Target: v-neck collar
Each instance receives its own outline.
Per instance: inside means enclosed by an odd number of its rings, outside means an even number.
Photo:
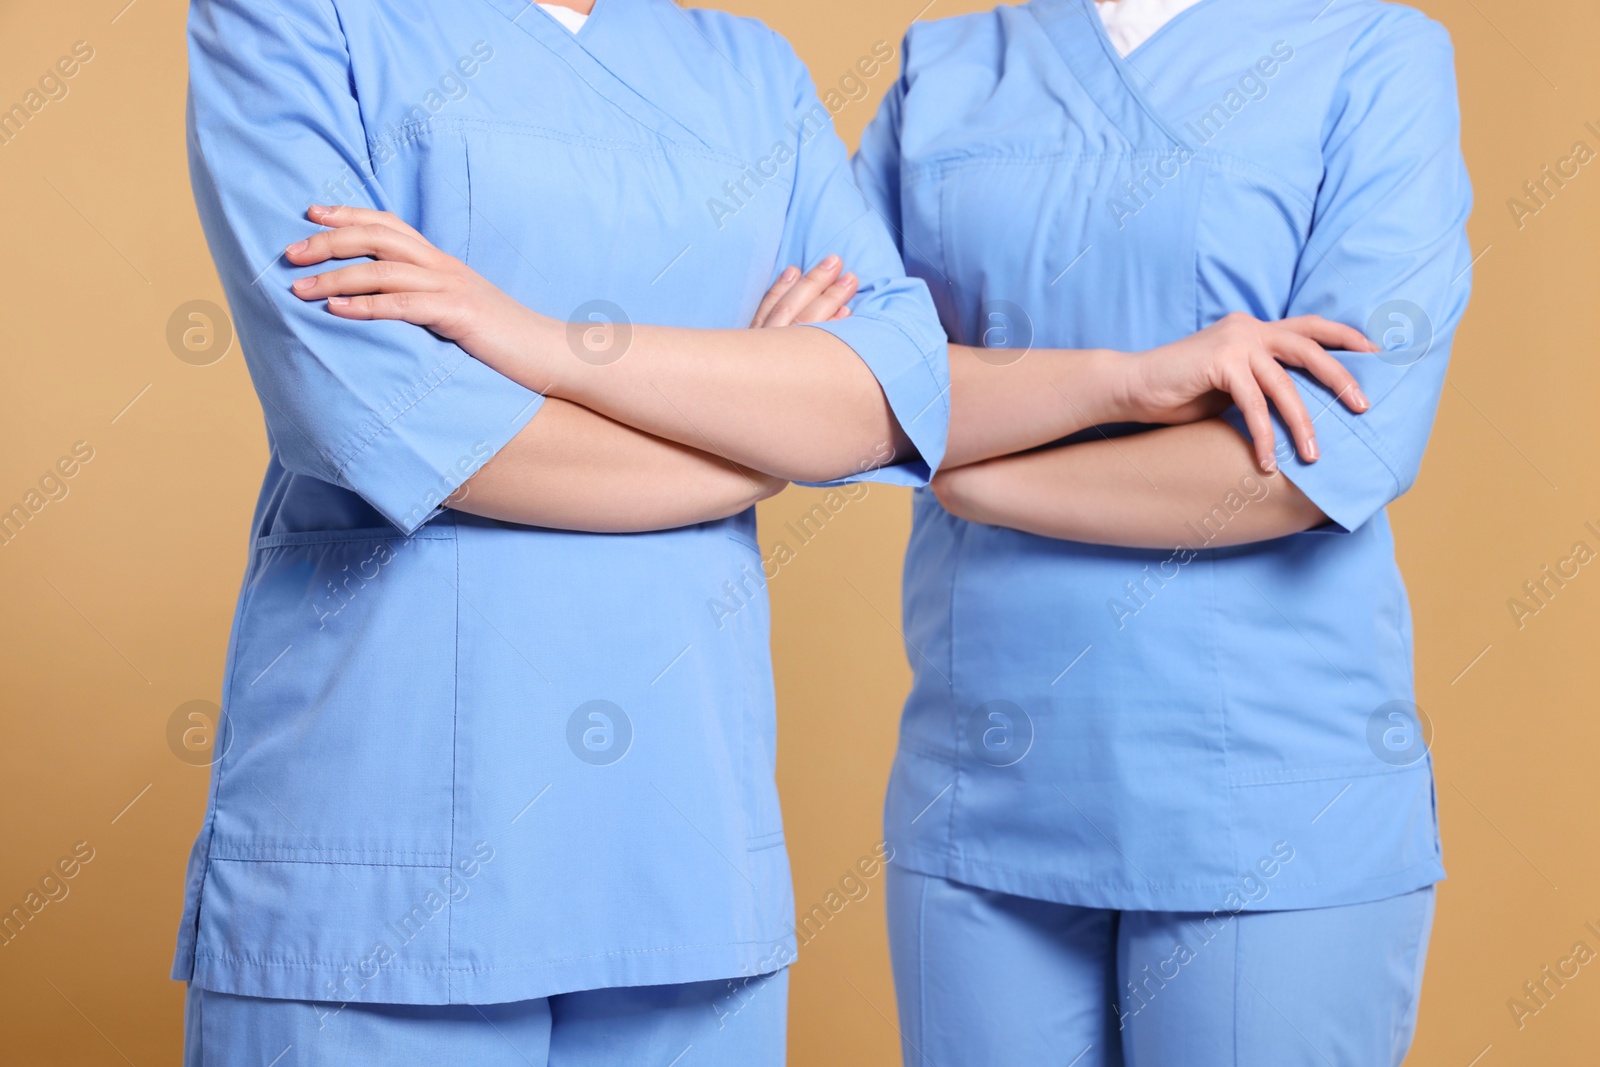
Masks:
[[[589,46],[597,25],[602,29],[628,12],[617,9],[637,0],[597,0],[585,24],[575,34],[538,7],[536,0],[482,0],[565,63],[592,89],[641,125],[670,141],[687,141],[701,148],[715,150],[698,133],[645,97],[595,55]]]
[[[1035,0],[1027,5],[1065,61],[1069,70],[1126,138],[1136,146],[1158,139],[1174,147],[1191,147],[1150,102],[1135,80],[1139,76],[1128,60],[1173,25],[1214,0],[1201,0],[1177,15],[1125,58],[1117,51],[1092,0]]]

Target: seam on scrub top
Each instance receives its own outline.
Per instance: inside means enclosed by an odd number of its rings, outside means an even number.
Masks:
[[[1230,869],[1237,871],[1241,866],[1238,833],[1238,816],[1227,789],[1233,782],[1230,741],[1232,703],[1229,698],[1227,672],[1222,669],[1222,657],[1218,637],[1221,627],[1217,567],[1215,558],[1206,555],[1204,562],[1209,594],[1206,607],[1209,618],[1206,630],[1209,657],[1219,703],[1218,710],[1221,721],[1221,751],[1224,789],[1224,816],[1229,845]]]
[[[200,832],[204,842],[199,874],[194,891],[194,913],[189,928],[190,945],[188,970],[192,977],[198,953],[204,893],[214,856],[215,826],[223,777],[226,769],[226,750],[217,757],[209,789],[206,814]],[[258,561],[252,559],[241,585],[241,593],[230,638],[228,661],[231,668],[225,680],[221,715],[226,717],[233,705],[232,698],[241,667],[239,652],[249,605],[254,601],[256,583],[250,572],[258,566]]]
[[[948,666],[950,674],[947,680],[951,690],[956,734],[952,751],[954,758],[950,805],[948,814],[945,847],[954,853],[958,849],[956,833],[956,820],[962,780],[962,752],[966,731],[966,717],[961,712],[954,685],[957,634],[956,621],[956,596],[972,524],[958,519],[961,523],[960,538],[950,576],[948,630],[950,637]]]
[[[943,155],[933,160],[921,161],[903,169],[909,178],[925,177],[924,171],[956,171],[989,167],[1021,167],[1057,163],[1075,164],[1123,161],[1156,160],[1165,158],[1165,153],[1157,149],[1141,149],[1125,152],[1002,152],[981,150],[953,155]],[[1315,212],[1315,203],[1290,178],[1245,157],[1208,148],[1197,151],[1220,169],[1253,181],[1265,181],[1273,192],[1294,200],[1308,212]]]
[[[460,543],[457,539],[454,548],[456,602],[453,631],[452,740],[449,846],[447,858],[453,863],[456,852],[456,827],[458,776],[460,685],[461,674],[460,667],[461,598],[460,591]],[[453,933],[456,904],[464,903],[465,897],[458,903],[452,895],[447,901],[446,944],[445,949],[447,962],[453,962]]]
[[[937,259],[937,268],[954,296],[954,283],[950,279],[949,257],[946,251],[947,209],[949,197],[945,168],[942,164],[930,168],[931,177],[938,192],[938,198],[935,215],[935,244]]]
[[[935,845],[920,850],[944,861],[946,868],[975,868],[1021,876],[1023,880],[1054,885],[1103,889],[1107,886],[1103,879],[1077,879],[1040,873],[1036,870],[1017,868],[993,861],[969,859],[949,851],[939,853],[939,846]],[[1285,889],[1309,889],[1329,886],[1354,888],[1365,884],[1382,882],[1439,865],[1436,858],[1389,870],[1364,878],[1282,883]],[[1140,896],[1151,888],[1173,890],[1228,890],[1236,887],[1233,882],[1224,880],[1196,881],[1159,881],[1148,879],[1141,883],[1127,882],[1114,888],[1129,890],[1129,895]],[[967,882],[959,870],[952,873],[948,880]],[[919,850],[909,846],[905,851],[915,853]],[[1303,910],[1296,909],[1259,909],[1264,910]]]
[[[1148,157],[1154,161],[1165,157],[1158,149],[1139,149],[1130,151],[1110,152],[1089,152],[1065,150],[1038,152],[1005,152],[990,150],[977,150],[939,156],[933,159],[920,161],[902,169],[909,179],[927,177],[921,172],[930,171],[944,172],[991,166],[1027,166],[1051,163],[1115,162]]]
[[[752,549],[759,555],[761,551],[760,545],[755,539],[742,534],[730,533],[724,534],[729,540],[748,549]]]
[[[1146,121],[1173,147],[1193,148],[1134,81],[1132,75],[1138,71],[1115,47],[1103,22],[1093,10],[1082,10],[1093,6],[1086,3],[1076,12],[1090,24],[1089,32],[1123,89],[1123,95],[1130,99]],[[1085,79],[1078,76],[1069,59],[1065,65],[1089,99],[1113,127],[1131,141],[1131,133],[1100,104],[1099,96]],[[1067,50],[1039,11],[1029,10],[1030,14],[1062,58],[1067,59]],[[1168,20],[1183,18],[1195,5]],[[1159,34],[1164,26],[1156,29]]]
[[[461,131],[460,142],[465,173],[465,197],[467,201],[467,224],[466,243],[462,263],[470,266],[471,262],[474,210],[474,194],[472,182],[472,164],[470,150],[470,142]]]
[[[680,945],[641,949],[628,949],[548,960],[535,964],[495,967],[467,967],[394,964],[386,964],[384,969],[427,974],[475,974],[535,971],[592,960],[625,956],[643,956],[681,951],[688,949],[709,949],[742,948],[750,946],[771,947],[775,942],[770,939],[747,941]],[[308,967],[336,967],[349,964],[349,958],[329,958],[259,957],[214,954],[196,951],[195,958],[230,964],[289,969],[304,969]],[[785,934],[785,940],[793,940],[792,936]]]
[[[747,837],[746,842],[746,852],[759,852],[782,846],[785,842],[785,833],[782,829],[773,832]]]
[[[1220,169],[1255,185],[1261,180],[1274,187],[1271,191],[1295,199],[1309,214],[1314,214],[1316,205],[1314,197],[1308,197],[1291,179],[1244,156],[1208,148],[1200,150]]]
[[[900,751],[922,758],[934,761],[953,770],[957,768],[958,761],[950,758],[945,754],[925,750],[919,746],[911,743],[901,742],[898,747]]]
[[[1348,414],[1336,397],[1327,404],[1326,409],[1353,437],[1367,448],[1385,469],[1393,480],[1397,490],[1402,483],[1397,461],[1388,452],[1386,443],[1365,429],[1358,416]],[[1297,386],[1303,386],[1312,392],[1313,399],[1322,399],[1315,390],[1309,389],[1312,378],[1302,370],[1303,379],[1296,379]],[[1317,389],[1327,392],[1331,398],[1333,392],[1318,384]],[[1385,399],[1380,397],[1374,406]],[[1287,368],[1292,372],[1299,368]]]
[[[1387,443],[1375,435],[1375,431],[1368,431],[1354,415],[1346,415],[1341,405],[1335,405],[1332,410],[1341,423],[1349,428],[1353,436],[1367,447],[1385,468],[1394,480],[1397,493],[1404,481],[1398,468],[1398,462],[1388,451]],[[1384,397],[1373,404],[1381,403]]]
[[[316,849],[300,846],[304,851],[330,854],[349,853],[371,856],[412,857],[408,859],[333,859],[321,857],[268,854],[270,849],[233,848],[224,844],[213,846],[212,858],[218,862],[261,864],[301,864],[335,866],[413,868],[423,870],[452,870],[449,854],[394,851],[350,849]]]
[[[440,857],[447,865],[449,861],[449,854],[441,851],[413,849],[391,849],[356,847],[320,847],[308,845],[284,845],[265,843],[259,843],[261,838],[255,837],[256,844],[243,843],[250,838],[234,839],[241,842],[238,846],[243,851],[257,851],[282,850],[327,853],[357,853],[387,856],[431,856]]]
[[[612,138],[600,138],[530,123],[522,123],[509,120],[458,117],[440,120],[432,119],[419,123],[409,123],[397,129],[394,134],[369,141],[368,152],[384,147],[398,148],[417,142],[423,134],[448,131],[464,132],[469,129],[513,133],[556,141],[581,148],[629,151],[647,155],[682,156],[741,167],[747,163],[730,154],[684,144],[666,138],[653,142],[638,142]],[[774,176],[783,185],[793,185],[793,179]]]
[[[373,441],[391,430],[406,414],[452,379],[454,375],[471,357],[458,349],[461,357],[452,362],[448,360],[439,364],[423,378],[423,382],[448,367],[448,371],[431,386],[413,399],[359,442],[355,449],[335,470],[335,476],[342,478],[346,470],[360,458]]]
[[[327,530],[280,533],[256,538],[252,547],[259,550],[290,546],[412,540],[416,539],[453,540],[456,536],[450,527],[424,527],[408,537],[395,527],[377,527],[351,530]]]
[[[1364,763],[1345,765],[1313,765],[1300,768],[1288,768],[1241,773],[1237,780],[1230,781],[1229,789],[1242,789],[1289,785],[1331,780],[1382,777],[1402,777],[1416,775],[1423,763],[1419,759],[1417,763],[1398,768],[1370,768]]]

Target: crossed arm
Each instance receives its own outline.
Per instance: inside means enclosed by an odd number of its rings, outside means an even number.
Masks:
[[[871,372],[854,352],[832,335],[791,325],[845,317],[857,283],[832,256],[805,275],[788,268],[764,301],[749,332],[633,327],[624,359],[587,360],[571,349],[567,324],[536,315],[392,215],[367,209],[313,207],[309,217],[328,228],[286,250],[296,265],[354,261],[295,282],[296,296],[326,301],[330,314],[352,319],[398,319],[431,329],[497,371],[547,398],[525,428],[469,481],[453,508],[528,525],[599,532],[628,532],[675,527],[736,514],[794,481],[824,481],[904,458],[912,449]],[[1076,540],[1156,547],[1178,543],[1182,527],[1257,467],[1270,475],[1276,467],[1267,397],[1276,402],[1304,459],[1316,459],[1315,429],[1282,364],[1305,367],[1359,412],[1368,404],[1348,371],[1321,346],[1371,349],[1360,332],[1311,316],[1272,325],[1238,314],[1182,341],[1143,353],[1042,350],[1015,364],[995,367],[976,349],[951,345],[952,421],[945,469],[933,484],[945,506],[960,517]],[[1272,478],[1276,487],[1224,536],[1245,541],[1281,536],[1326,520],[1286,479]],[[1128,421],[1185,424],[1134,438],[1031,452],[1091,426]],[[1245,413],[1254,445],[1213,416],[1235,401]]]
[[[882,465],[910,454],[911,447],[870,370],[848,346],[829,333],[790,325],[846,317],[858,281],[832,256],[803,277],[793,267],[783,273],[747,331],[633,327],[630,338],[607,337],[601,347],[627,343],[619,358],[585,359],[573,347],[567,324],[536,315],[388,212],[344,207],[311,209],[310,218],[329,227],[285,252],[296,265],[354,261],[296,283],[294,293],[307,301],[326,299],[330,313],[350,319],[399,319],[430,328],[499,372],[546,397],[544,404],[517,436],[470,479],[450,504],[458,510],[521,524],[595,532],[633,532],[682,526],[737,514],[796,480],[821,481]]]
[[[1205,331],[1148,355],[1135,391],[1110,407],[1096,406],[1094,398],[1119,395],[1108,387],[1092,388],[1099,354],[1044,349],[1011,366],[992,366],[971,349],[951,348],[953,403],[949,459],[931,486],[946,509],[961,518],[1060,539],[1135,548],[1212,547],[1269,540],[1320,526],[1328,519],[1300,489],[1278,472],[1275,437],[1265,401],[1270,396],[1289,428],[1297,453],[1310,463],[1320,456],[1313,421],[1280,363],[1306,368],[1358,414],[1371,406],[1347,370],[1319,346],[1369,352],[1373,347],[1358,331],[1313,317],[1268,324],[1233,315]],[[1128,421],[1161,425],[1160,429],[1052,448],[1040,447],[1095,426]],[[1196,543],[1195,522],[1231,498],[1249,500],[1202,545]],[[1249,438],[1216,416],[1235,400],[1245,415]],[[1177,386],[1171,374],[1187,356],[1193,378]],[[1023,404],[1007,411],[1006,396],[1017,396]],[[1065,419],[1049,420],[1050,400]]]

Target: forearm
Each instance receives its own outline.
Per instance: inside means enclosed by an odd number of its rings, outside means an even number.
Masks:
[[[783,488],[784,482],[674,442],[662,440],[565,401],[551,397],[521,432],[470,479],[450,507],[473,514],[526,525],[585,532],[624,533],[674,528],[734,515]]]
[[[1121,421],[1122,397],[1116,363],[1120,354],[1107,350],[1031,350],[1014,362],[1000,362],[1014,355],[1009,350],[976,348],[951,344],[949,348],[951,383],[951,424],[944,465],[947,469],[1032,449],[1102,423]]]
[[[569,346],[569,325],[540,318],[531,322],[524,346],[495,368],[528,387],[570,401],[645,432],[790,481],[822,481],[876,467],[908,454],[912,449],[872,371],[849,346],[824,330],[805,327],[752,330],[699,330],[633,325],[626,349],[615,359],[582,358],[582,345]]]
[[[1115,546],[1156,549],[1218,547],[1264,541],[1310,529],[1327,521],[1315,505],[1283,475],[1260,473],[1250,444],[1224,421],[1209,419],[1195,423],[998,459],[940,473],[933,486],[947,509],[961,518],[1060,539]]]

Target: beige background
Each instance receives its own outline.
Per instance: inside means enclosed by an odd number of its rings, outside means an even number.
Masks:
[[[0,156],[4,381],[0,394],[0,510],[8,509],[81,440],[94,450],[67,486],[0,554],[0,912],[7,911],[81,841],[94,856],[13,943],[0,948],[0,1061],[18,1064],[173,1064],[180,1048],[182,987],[165,979],[180,903],[184,858],[203,811],[206,771],[176,759],[166,740],[169,717],[185,701],[215,698],[265,445],[260,416],[238,350],[204,368],[175,359],[164,337],[172,310],[192,299],[222,300],[191,202],[183,152],[184,4],[166,0],[84,0],[0,6],[0,105],[10,105],[79,40],[95,54]],[[1589,565],[1519,631],[1506,601],[1581,539],[1600,550],[1597,478],[1595,307],[1600,277],[1600,163],[1593,163],[1519,230],[1505,202],[1582,139],[1598,150],[1600,14],[1591,1],[1429,0],[1422,5],[1454,33],[1478,209],[1471,224],[1478,282],[1419,487],[1394,509],[1401,558],[1416,607],[1419,701],[1433,719],[1447,864],[1413,1064],[1446,1067],[1595,1063],[1600,1055],[1600,962],[1589,965],[1519,1031],[1505,1002],[1582,940],[1600,951],[1600,856],[1598,852],[1600,564]],[[801,906],[816,903],[878,838],[880,800],[908,674],[897,637],[899,564],[910,512],[904,491],[877,487],[835,519],[772,584],[782,737],[780,773]],[[796,1065],[889,1064],[897,1054],[879,878],[811,943],[794,975],[791,1051]],[[727,6],[765,19],[793,40],[821,85],[833,84],[879,39],[894,43],[925,0],[728,1]],[[893,75],[885,73],[837,121],[852,144]],[[812,502],[794,489],[761,508],[765,540]],[[977,0],[934,0],[923,18],[991,6]]]

